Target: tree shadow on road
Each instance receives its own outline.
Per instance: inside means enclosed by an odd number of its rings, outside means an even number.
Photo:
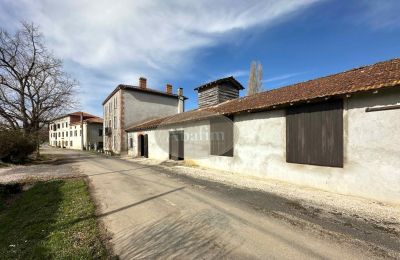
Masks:
[[[125,230],[115,235],[114,243],[120,247],[121,257],[129,259],[169,259],[173,258],[194,259],[217,259],[226,258],[236,248],[240,246],[241,241],[234,238],[229,223],[229,219],[221,214],[217,214],[207,210],[196,214],[183,216],[177,216],[173,214],[160,220],[152,222],[138,228]],[[233,237],[229,244],[223,241],[222,237]]]

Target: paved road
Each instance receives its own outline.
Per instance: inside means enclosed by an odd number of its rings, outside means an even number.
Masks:
[[[118,255],[123,259],[149,258],[210,259],[232,258],[237,259],[267,259],[271,258],[288,259],[299,259],[320,258],[329,259],[376,258],[382,256],[382,252],[365,245],[352,237],[326,230],[322,227],[317,228],[305,220],[300,220],[288,212],[285,219],[275,217],[274,208],[258,208],[253,206],[264,199],[252,193],[236,193],[235,188],[226,186],[212,187],[208,184],[167,173],[154,166],[145,166],[135,163],[113,158],[109,158],[71,151],[62,151],[69,159],[65,162],[77,167],[90,178],[95,197],[100,206],[100,215],[109,231],[113,234],[112,242]],[[265,197],[265,202],[273,199]]]

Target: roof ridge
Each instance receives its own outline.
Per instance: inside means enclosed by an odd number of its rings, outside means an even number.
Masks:
[[[161,117],[156,121],[153,122],[149,121],[131,126],[127,131],[142,130],[157,127],[161,120],[171,119],[167,124],[172,124],[186,122],[194,120],[201,120],[206,119],[207,112],[218,115],[229,115],[244,112],[260,111],[274,109],[278,107],[281,109],[295,103],[299,104],[311,100],[323,100],[323,97],[340,96],[385,88],[396,87],[400,87],[400,58],[395,58],[385,61],[378,62],[374,64],[363,66],[337,73],[297,83],[274,89],[269,90],[253,95],[230,100],[211,106],[196,109],[166,117]],[[362,70],[368,70],[364,74]]]

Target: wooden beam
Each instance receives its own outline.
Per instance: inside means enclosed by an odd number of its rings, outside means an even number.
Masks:
[[[371,112],[380,111],[389,110],[400,109],[400,105],[388,105],[390,106],[378,107],[369,107],[364,110],[367,112]]]

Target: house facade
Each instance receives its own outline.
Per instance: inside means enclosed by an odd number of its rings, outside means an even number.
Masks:
[[[130,126],[139,122],[157,117],[172,115],[184,112],[184,104],[186,97],[184,97],[182,88],[179,88],[177,94],[173,93],[172,85],[168,84],[166,86],[165,92],[152,89],[147,87],[147,80],[144,78],[139,78],[139,86],[123,85],[118,85],[111,94],[107,97],[103,103],[104,127],[104,151],[119,154],[127,151],[128,143],[125,129]]]
[[[84,150],[98,150],[103,148],[103,119],[99,117],[83,112],[75,112],[55,119],[53,121],[49,126],[49,145],[54,147]]]
[[[238,98],[214,105],[204,106],[178,115],[147,121],[127,129],[130,133],[132,145],[130,149],[132,156],[145,156],[159,160],[178,159],[189,160],[201,166],[261,177],[272,178],[344,194],[360,196],[400,204],[400,58],[372,65],[242,98]],[[144,149],[142,140],[146,140]]]

